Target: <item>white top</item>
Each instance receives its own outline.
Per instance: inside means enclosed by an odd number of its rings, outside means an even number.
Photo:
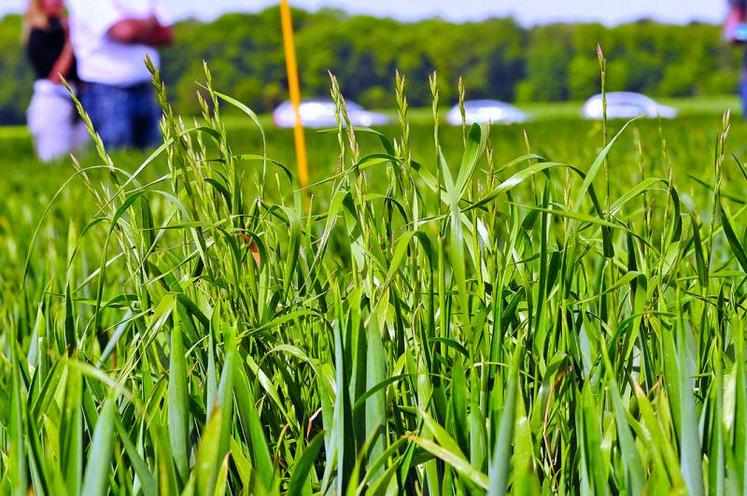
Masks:
[[[144,63],[146,55],[152,59],[156,67],[160,66],[157,50],[144,44],[123,44],[108,37],[108,31],[118,22],[125,19],[148,19],[153,14],[164,20],[156,5],[157,0],[68,0],[67,4],[69,12],[71,39],[77,60],[79,77],[82,81],[120,86],[129,86],[149,81],[151,76]]]
[[[34,83],[33,87],[34,91],[34,95],[56,96],[57,97],[71,100],[71,96],[67,88],[63,85],[54,83],[48,79],[37,79]],[[74,85],[70,87],[75,91],[75,87]]]

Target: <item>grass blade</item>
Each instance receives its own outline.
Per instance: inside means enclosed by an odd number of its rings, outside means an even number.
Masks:
[[[107,490],[112,457],[113,435],[116,412],[116,405],[114,399],[110,398],[105,401],[98,418],[94,432],[82,487],[82,494],[93,496],[102,496],[107,494]]]

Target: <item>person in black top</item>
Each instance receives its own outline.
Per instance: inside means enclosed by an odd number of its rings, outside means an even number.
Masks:
[[[725,25],[725,35],[728,41],[737,44],[744,44],[747,40],[743,39],[745,33],[743,28],[747,17],[747,0],[729,0],[729,13]],[[740,83],[740,95],[742,100],[743,110],[743,117],[747,119],[747,51],[745,51],[745,56]]]
[[[85,128],[77,117],[77,113],[69,93],[62,83],[64,79],[74,88],[78,80],[75,59],[68,34],[67,23],[64,17],[64,2],[60,0],[30,0],[25,17],[25,32],[27,56],[35,74],[34,92],[27,114],[27,122],[34,140],[37,156],[44,162],[57,160],[74,151],[81,149],[87,143],[87,134]]]

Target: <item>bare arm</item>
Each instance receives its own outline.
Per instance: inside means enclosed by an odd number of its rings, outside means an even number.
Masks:
[[[733,34],[738,25],[745,21],[745,14],[744,10],[738,7],[730,7],[729,13],[725,22],[724,32],[727,39],[735,43],[735,40]]]
[[[64,77],[67,77],[73,64],[74,56],[72,46],[70,40],[68,39],[60,55],[53,66],[48,77],[54,84],[61,84]]]
[[[735,7],[730,8],[726,23],[728,24],[731,22],[742,22],[746,16],[742,8]]]
[[[155,47],[170,43],[173,39],[173,32],[171,27],[162,25],[160,23],[154,15],[148,19],[124,19],[116,23],[109,29],[108,34],[111,38],[121,43],[130,44],[146,44]]]
[[[145,42],[148,45],[155,47],[166,45],[172,43],[174,38],[173,29],[171,26],[164,26],[159,24],[157,28],[153,30],[151,34]]]

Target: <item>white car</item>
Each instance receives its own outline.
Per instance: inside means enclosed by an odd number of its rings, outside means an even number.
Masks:
[[[638,117],[671,119],[676,117],[677,110],[669,106],[659,104],[652,99],[642,94],[630,92],[612,92],[606,94],[607,102],[607,117],[610,119],[630,119]],[[598,94],[589,99],[584,105],[582,111],[584,118],[592,120],[602,119],[603,115],[603,108],[602,95]]]
[[[464,102],[465,116],[467,125],[475,123],[482,124],[499,124],[522,123],[528,121],[528,115],[510,104],[495,100],[471,100]],[[462,117],[459,105],[455,105],[447,114],[447,122],[452,125],[462,125]]]
[[[311,128],[330,128],[338,126],[335,114],[335,103],[330,99],[313,99],[302,101],[299,110],[303,126]],[[356,103],[351,101],[346,101],[346,109],[352,126],[368,127],[386,125],[390,120],[386,115],[366,110]],[[286,101],[273,111],[273,119],[276,126],[280,128],[291,128],[295,126],[295,114],[291,102]]]

